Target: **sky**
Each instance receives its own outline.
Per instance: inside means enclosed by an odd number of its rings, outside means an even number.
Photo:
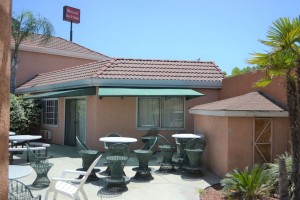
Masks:
[[[80,9],[81,15],[80,24],[73,24],[73,42],[111,57],[151,59],[182,60],[190,60],[213,61],[224,71],[229,75],[234,67],[243,68],[248,66],[246,61],[251,58],[253,53],[269,50],[258,41],[261,39],[266,39],[267,31],[274,21],[281,17],[294,18],[300,16],[300,0],[294,0],[84,0],[12,0],[12,10],[13,16],[19,14],[23,11],[28,11],[46,18],[52,23],[55,29],[54,35],[69,40],[70,38],[70,22],[63,21],[63,7],[68,6]]]

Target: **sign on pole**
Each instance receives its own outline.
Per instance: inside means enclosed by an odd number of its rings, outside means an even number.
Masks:
[[[79,22],[80,24],[80,9],[75,8],[68,6],[64,6],[63,9],[63,19],[64,21],[68,21],[71,22],[70,33],[70,41],[72,41],[72,34],[73,36],[72,31],[73,33],[72,29],[72,26],[73,22],[78,24]]]
[[[63,20],[66,21],[77,23],[80,23],[80,9],[75,8],[67,6],[64,6],[63,9]]]

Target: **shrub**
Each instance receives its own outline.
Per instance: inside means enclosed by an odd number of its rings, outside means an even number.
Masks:
[[[237,196],[237,197],[245,199],[249,199],[260,198],[268,196],[269,192],[269,186],[268,184],[269,174],[267,170],[265,165],[254,165],[250,171],[247,166],[244,170],[244,171],[237,169],[225,175],[225,178],[221,181],[222,187],[223,185],[223,190],[229,197],[233,197]]]
[[[283,158],[284,159],[286,164],[287,178],[289,186],[288,189],[289,189],[289,193],[292,194],[292,188],[293,186],[291,178],[292,161],[292,157],[287,152],[284,154],[280,155],[278,159],[275,159],[274,163],[269,163],[268,165],[270,177],[269,181],[270,183],[271,188],[270,189],[271,193],[278,194],[279,192],[279,158]]]
[[[31,99],[25,99],[29,96],[27,95],[23,95],[17,96],[13,94],[10,94],[10,130],[15,132],[18,134],[29,134],[36,132],[37,129],[39,125],[40,119],[41,110],[40,108],[40,104],[38,101]]]

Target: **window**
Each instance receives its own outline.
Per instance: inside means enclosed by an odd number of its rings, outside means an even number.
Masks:
[[[57,125],[58,123],[58,100],[56,99],[45,99],[47,100],[42,100],[42,123],[45,125]]]
[[[184,128],[184,97],[175,98],[138,98],[137,125],[138,128],[148,128],[152,127],[163,128]]]

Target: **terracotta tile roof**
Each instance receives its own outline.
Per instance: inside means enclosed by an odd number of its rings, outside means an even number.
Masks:
[[[287,110],[286,108],[277,101],[271,97],[263,93],[259,92],[252,92],[244,95],[239,96],[226,99],[210,103],[199,105],[192,108],[190,109],[193,110],[197,110],[218,111],[283,111]]]
[[[59,37],[51,37],[47,43],[43,43],[42,40],[41,35],[35,35],[33,38],[23,41],[20,46],[20,50],[31,50],[37,52],[51,51],[54,54],[61,52],[75,56],[75,55],[79,55],[95,58],[95,60],[103,60],[109,58],[108,56],[102,54],[75,43],[64,39]],[[11,37],[11,44],[14,49],[14,42],[15,44],[13,37]]]
[[[94,79],[109,79],[154,80],[197,81],[221,81],[224,77],[224,75],[219,68],[219,67],[212,62],[185,61],[167,60],[155,60],[133,59],[113,58],[105,61],[101,61],[51,72],[41,74],[31,80],[18,88],[23,88],[37,86],[69,82],[93,78]]]
[[[207,80],[211,81],[220,80],[225,77],[224,76],[219,68],[212,62],[183,61],[167,60],[154,60],[132,59],[115,59],[111,66],[97,76],[99,78],[106,78],[129,79],[133,79],[156,80],[187,80],[191,81],[202,80]]]

